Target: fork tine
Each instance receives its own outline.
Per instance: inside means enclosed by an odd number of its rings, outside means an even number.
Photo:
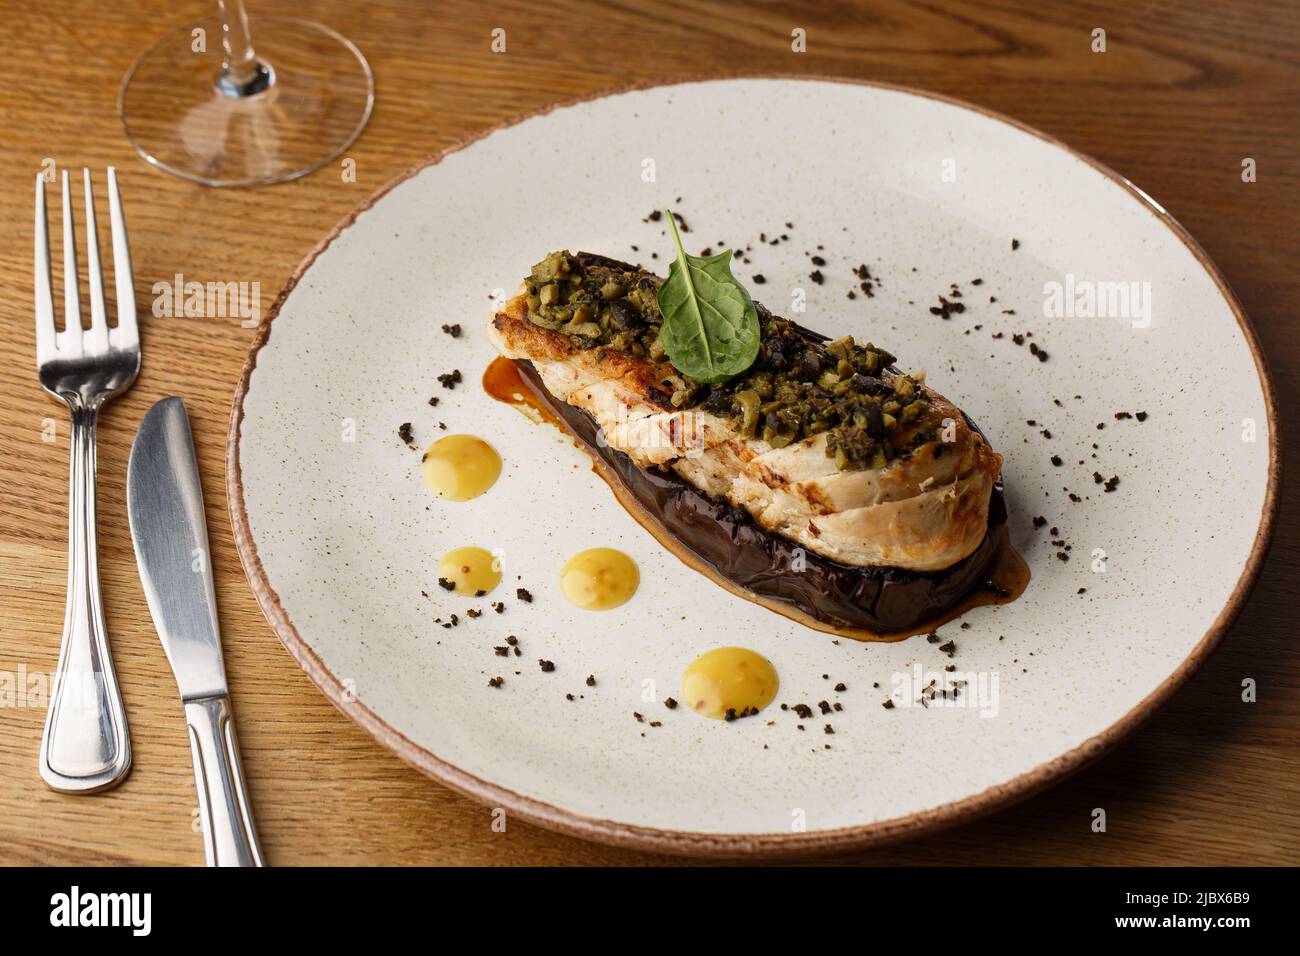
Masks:
[[[64,323],[65,340],[79,342],[81,337],[81,326],[79,296],[79,284],[74,219],[68,174],[66,170],[62,173],[62,208],[65,312]]]
[[[124,215],[115,168],[110,166],[108,172],[109,206],[113,256],[113,263],[117,308],[117,324],[112,337],[119,348],[130,348],[138,346],[138,330],[132,266]]]
[[[91,327],[84,340],[90,351],[105,351],[108,347],[108,330],[97,231],[91,176],[88,168],[83,168],[87,239],[87,259],[91,313]]]
[[[51,274],[44,178],[42,173],[36,175],[35,198],[34,267],[37,361],[42,363],[52,356],[56,348],[56,335]]]

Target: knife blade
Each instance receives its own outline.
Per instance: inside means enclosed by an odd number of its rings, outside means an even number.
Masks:
[[[154,404],[141,423],[129,459],[127,485],[128,510],[131,532],[147,602],[183,699],[195,699],[228,693],[222,658],[214,588],[208,556],[208,541],[202,493],[187,413],[182,399],[171,397]]]
[[[158,402],[146,413],[132,445],[127,474],[127,506],[133,544],[147,602],[183,702],[190,737],[208,865],[263,865],[244,784],[223,662],[201,484],[187,411],[181,398],[171,396]]]

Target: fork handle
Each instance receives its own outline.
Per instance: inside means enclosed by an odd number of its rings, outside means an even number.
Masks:
[[[130,770],[131,752],[124,708],[109,650],[98,579],[96,520],[96,443],[97,407],[70,395],[71,431],[67,602],[61,648],[46,719],[40,755],[40,772],[45,782],[56,791],[82,793],[105,789],[119,783]]]
[[[204,839],[205,857],[208,866],[261,867],[263,863],[244,782],[235,729],[228,696],[220,695],[184,701],[184,706],[190,738]]]

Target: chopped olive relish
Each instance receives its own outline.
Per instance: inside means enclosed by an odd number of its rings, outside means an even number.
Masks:
[[[675,407],[695,407],[732,420],[743,436],[765,440],[777,449],[824,432],[827,436],[826,453],[844,470],[882,467],[889,461],[934,438],[927,434],[914,435],[906,448],[898,446],[900,432],[927,413],[930,404],[920,379],[893,370],[894,356],[870,344],[860,345],[849,336],[826,342],[756,304],[763,341],[751,368],[727,382],[710,386],[689,380],[671,396]],[[618,262],[584,254],[575,256],[566,251],[550,253],[525,281],[530,322],[567,335],[582,348],[608,347],[656,362],[667,361],[658,335],[662,320],[655,295],[660,279],[642,271],[629,271]]]
[[[667,360],[659,339],[659,330],[662,320],[656,298],[658,278],[643,272],[629,272],[603,265],[583,265],[579,258],[565,251],[552,253],[534,267],[526,282],[530,319],[534,324],[575,337],[585,347],[606,346],[657,362]]]

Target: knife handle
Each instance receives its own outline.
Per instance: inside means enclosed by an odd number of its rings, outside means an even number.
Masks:
[[[186,701],[184,705],[191,745],[204,838],[205,858],[208,866],[263,866],[262,859],[243,779],[238,746],[228,696],[221,695]]]

